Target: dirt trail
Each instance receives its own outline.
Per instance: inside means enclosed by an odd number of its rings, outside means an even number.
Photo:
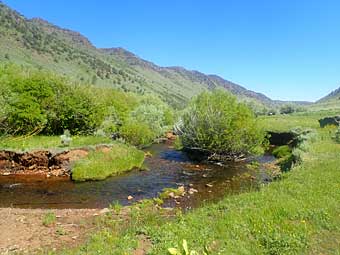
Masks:
[[[69,209],[55,210],[33,209],[0,208],[0,254],[14,254],[18,253],[31,254],[45,248],[53,249],[60,249],[66,247],[74,247],[81,243],[90,232],[94,231],[96,227],[95,222],[95,217],[101,214],[101,210],[97,209]],[[56,215],[56,219],[54,223],[48,226],[43,225],[43,220],[48,212],[52,212]]]

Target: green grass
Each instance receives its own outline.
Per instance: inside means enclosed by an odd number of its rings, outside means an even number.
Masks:
[[[259,117],[258,120],[261,126],[267,131],[282,132],[291,130],[295,128],[310,129],[314,129],[319,128],[319,124],[318,120],[326,117],[340,115],[340,109],[332,109],[328,110],[322,109],[318,109],[318,110],[291,114],[289,115],[285,115],[263,116]]]
[[[42,224],[45,226],[48,226],[52,225],[56,223],[56,216],[54,212],[49,212],[45,214],[44,215],[42,220]]]
[[[322,117],[318,115],[309,116],[303,115],[277,115],[275,116],[265,116],[259,117],[259,121],[261,126],[267,131],[281,132],[288,131],[290,130],[298,127],[303,128],[318,128],[319,126],[318,120]]]
[[[340,108],[340,100],[336,98],[335,99],[331,99],[324,102],[320,102],[309,106],[309,110],[312,111],[321,111],[319,110],[326,111],[324,110],[331,111],[337,111],[338,115],[339,114]]]
[[[291,155],[292,151],[290,147],[287,145],[283,145],[285,146],[280,146],[274,149],[272,153],[276,158],[283,158],[288,156]]]
[[[27,138],[23,137],[12,137],[4,138],[0,140],[0,149],[6,149],[26,151],[36,149],[58,149],[58,148],[62,149],[75,148],[93,145],[100,144],[109,144],[113,141],[109,138],[104,137],[88,136],[73,136],[69,147],[62,146],[61,142],[61,138],[58,136],[32,136]]]
[[[130,220],[122,225],[120,220],[109,218],[104,218],[101,224],[102,230],[94,234],[89,241],[80,248],[70,251],[64,251],[63,254],[132,254],[138,243],[140,236],[147,236],[152,244],[152,248],[148,254],[168,254],[167,248],[180,248],[184,239],[188,241],[190,249],[195,250],[202,254],[205,247],[213,254],[340,254],[340,169],[340,145],[335,143],[331,138],[332,132],[328,129],[317,129],[317,136],[301,145],[300,151],[302,163],[296,166],[289,172],[283,174],[281,180],[264,186],[257,192],[244,193],[239,195],[225,197],[222,201],[215,204],[208,204],[199,209],[195,209],[186,214],[178,213],[175,217],[165,218],[162,210],[155,209],[154,205],[144,206],[137,205],[130,210]],[[311,119],[307,122],[313,123],[312,127],[316,126]]]
[[[123,172],[136,168],[141,168],[144,161],[144,152],[139,150],[134,147],[122,144],[113,144],[110,150],[106,151],[97,150],[95,151],[91,151],[87,157],[83,159],[76,162],[75,163],[72,169],[72,179],[76,181],[97,180],[102,180],[108,177],[113,175],[117,175]]]

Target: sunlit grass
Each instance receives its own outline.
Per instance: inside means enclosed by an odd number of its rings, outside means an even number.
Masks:
[[[32,136],[27,138],[23,137],[12,137],[2,138],[0,141],[0,149],[5,149],[20,150],[24,151],[36,149],[54,149],[58,148],[62,149],[73,148],[92,145],[101,144],[108,144],[113,142],[112,139],[106,137],[92,136],[73,136],[70,145],[67,147],[63,146],[61,142],[61,138],[58,136]]]
[[[325,110],[313,111],[298,113],[287,115],[262,116],[258,120],[260,125],[267,131],[274,131],[279,132],[288,131],[295,128],[310,129],[316,129],[320,127],[318,120],[326,117],[330,117],[340,115],[340,109],[336,110],[332,109],[333,110]]]
[[[139,150],[134,147],[122,144],[113,144],[112,147],[106,150],[99,150],[91,151],[87,157],[83,159],[76,162],[75,163],[72,170],[72,179],[76,181],[97,180],[101,180],[113,175],[117,175],[121,173],[132,169],[133,168],[141,168],[144,160],[144,152]]]

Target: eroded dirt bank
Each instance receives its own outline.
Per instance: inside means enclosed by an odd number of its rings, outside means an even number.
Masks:
[[[78,149],[67,150],[60,152],[55,152],[47,150],[39,150],[27,152],[19,152],[6,150],[0,151],[0,176],[19,175],[31,175],[45,177],[63,177],[70,178],[71,174],[71,163],[87,156],[91,148],[80,148]],[[101,145],[94,148],[96,150],[105,150],[110,147],[105,145]]]

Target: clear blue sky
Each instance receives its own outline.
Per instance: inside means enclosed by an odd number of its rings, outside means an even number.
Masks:
[[[99,0],[94,1],[62,0],[55,1],[37,0],[24,1],[16,0],[5,0],[4,2],[27,17],[41,17],[57,25],[81,32],[98,47],[123,47],[150,61],[163,66],[171,66],[175,65],[219,75],[253,90],[264,93],[274,99],[293,100],[316,100],[340,86],[340,0],[268,0],[264,1],[246,0],[172,0],[168,1],[154,0],[123,0],[119,1]]]

